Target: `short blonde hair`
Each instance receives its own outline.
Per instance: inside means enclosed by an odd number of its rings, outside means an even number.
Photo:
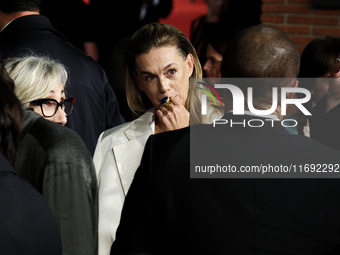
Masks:
[[[56,83],[60,82],[65,87],[68,76],[66,68],[61,63],[44,56],[25,56],[23,57],[17,57],[8,59],[5,64],[5,67],[10,76],[14,80],[15,86],[15,93],[23,106],[28,107],[31,101],[41,98],[50,92]]]
[[[140,29],[131,37],[128,49],[125,55],[126,90],[127,102],[134,115],[138,117],[147,111],[151,106],[151,104],[147,98],[143,98],[143,95],[133,78],[133,72],[135,72],[135,59],[142,54],[147,53],[153,48],[157,48],[165,46],[175,46],[183,57],[185,59],[189,53],[193,56],[194,68],[193,72],[190,78],[202,78],[202,69],[195,49],[188,39],[179,29],[168,24],[160,23],[150,23]],[[186,104],[186,107],[189,111],[189,92]]]

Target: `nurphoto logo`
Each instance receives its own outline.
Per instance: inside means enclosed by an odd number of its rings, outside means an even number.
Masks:
[[[254,92],[255,86],[263,85],[258,82],[258,80],[254,82],[254,87],[246,87],[246,95],[244,95],[243,90],[236,85],[238,80],[237,79],[233,79],[234,84],[227,83],[223,83],[223,80],[218,80],[217,83],[212,86],[202,82],[198,82],[211,90],[199,87],[197,88],[206,92],[201,95],[201,115],[207,115],[207,94],[211,97],[216,106],[217,104],[215,98],[211,92],[212,91],[220,101],[221,107],[223,104],[221,98],[216,90],[223,91],[223,90],[228,91],[232,98],[232,115],[244,115],[246,110],[249,113],[253,114],[251,115],[264,117],[272,114],[279,109],[282,116],[287,116],[287,109],[288,105],[294,106],[301,111],[300,112],[306,116],[312,115],[304,105],[311,100],[311,95],[310,91],[304,88],[286,86],[288,87],[271,87],[271,106],[267,109],[256,109],[254,102]],[[260,127],[264,125],[265,121],[272,122],[273,126],[273,118],[263,120],[261,119],[253,119],[245,123],[237,123],[240,124],[244,124],[244,126],[255,127]],[[294,119],[285,119],[280,123],[285,127],[294,127],[298,125],[297,121]],[[214,127],[219,124],[230,124],[232,127],[232,120],[218,119],[214,119],[213,124]],[[288,96],[286,95],[299,94],[299,97],[294,97]],[[246,81],[246,84],[252,85],[251,79]],[[244,84],[245,79],[238,79]],[[268,79],[264,81],[263,84],[268,83]],[[275,84],[278,83],[278,79],[276,79]],[[279,104],[280,108],[277,108]],[[282,82],[283,79],[279,81]]]

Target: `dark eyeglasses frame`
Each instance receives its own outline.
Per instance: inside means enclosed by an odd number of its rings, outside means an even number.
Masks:
[[[65,115],[67,116],[71,115],[72,111],[73,111],[73,107],[75,103],[76,98],[68,98],[59,103],[57,100],[48,98],[41,98],[43,99],[38,99],[30,102],[30,104],[35,105],[39,105],[41,109],[41,111],[44,117],[52,117],[57,113],[59,106],[62,110],[62,106],[66,103],[64,102],[70,102],[72,103],[72,107],[70,113]],[[55,108],[55,112],[51,115],[45,115],[44,110],[43,112],[43,107],[42,105],[47,101],[52,101],[56,103],[57,107]]]

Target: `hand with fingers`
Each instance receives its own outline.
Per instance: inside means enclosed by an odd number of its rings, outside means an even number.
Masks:
[[[184,105],[180,104],[180,102],[176,97],[168,98],[170,97],[166,97],[161,100],[159,108],[156,112],[157,119],[156,124],[158,127],[160,132],[174,130],[182,128],[189,126],[189,123],[190,115],[188,111],[185,107]]]

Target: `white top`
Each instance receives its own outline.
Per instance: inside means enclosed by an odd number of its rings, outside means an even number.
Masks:
[[[98,255],[106,255],[110,254],[111,246],[115,239],[116,231],[120,221],[121,212],[126,195],[133,179],[135,173],[141,161],[146,142],[150,135],[154,134],[155,130],[155,109],[152,108],[137,119],[133,121],[108,130],[101,134],[98,140],[97,146],[93,158],[98,180],[99,192],[99,201],[98,250]]]

